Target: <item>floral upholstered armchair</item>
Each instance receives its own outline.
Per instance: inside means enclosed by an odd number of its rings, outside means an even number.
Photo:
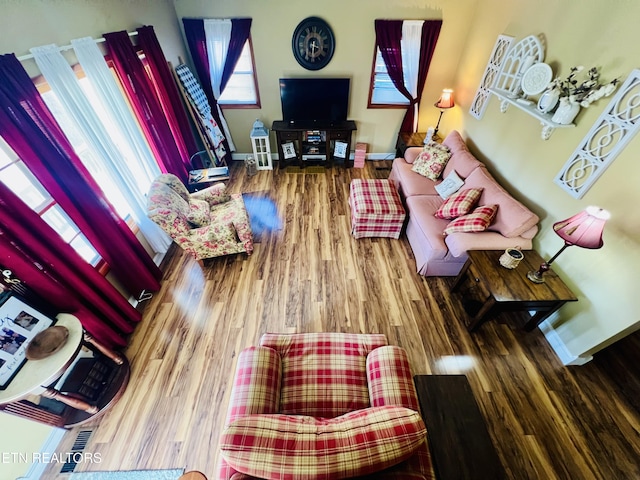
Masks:
[[[264,334],[258,346],[245,349],[239,355],[225,426],[220,439],[219,480],[283,479],[290,480],[331,480],[354,477],[381,480],[431,480],[435,478],[415,388],[406,353],[402,348],[387,345],[386,336],[379,334],[311,333],[307,334]]]
[[[199,261],[208,258],[243,252],[251,254],[253,250],[253,238],[248,215],[241,194],[228,194],[224,183],[219,183],[197,192],[190,194],[178,177],[171,174],[162,174],[152,182],[147,201],[147,216],[156,223],[181,247]]]

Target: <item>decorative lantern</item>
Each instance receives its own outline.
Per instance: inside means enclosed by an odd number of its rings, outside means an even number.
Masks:
[[[270,149],[269,133],[261,120],[257,119],[254,123],[250,136],[253,150],[253,156],[256,163],[257,170],[273,170],[272,159]]]

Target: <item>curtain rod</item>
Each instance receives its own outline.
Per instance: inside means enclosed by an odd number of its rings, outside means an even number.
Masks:
[[[27,54],[16,58],[20,61],[28,60],[34,58],[34,54]],[[66,51],[71,49],[74,47],[71,45],[66,45],[64,46],[58,47],[59,52],[60,51]],[[105,41],[104,37],[102,37],[98,39],[94,39],[95,43],[101,43],[105,42]],[[131,37],[138,35],[138,34],[137,30],[133,32],[128,32],[128,35]]]

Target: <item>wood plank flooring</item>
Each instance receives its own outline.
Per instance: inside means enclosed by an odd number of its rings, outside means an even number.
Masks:
[[[368,162],[365,169],[328,168],[325,174],[290,174],[282,170],[264,171],[247,178],[240,162],[234,162],[229,189],[251,194],[264,218],[254,218],[257,234],[254,254],[211,259],[202,268],[176,248],[165,262],[162,288],[146,305],[143,317],[126,352],[132,366],[131,382],[122,399],[94,425],[94,432],[85,451],[101,454],[101,463],[81,463],[75,471],[177,468],[196,469],[215,479],[218,439],[227,407],[236,357],[243,348],[256,344],[262,333],[328,331],[385,333],[390,343],[406,347],[415,374],[466,374],[508,479],[640,479],[640,413],[629,403],[603,369],[590,364],[580,367],[563,367],[539,331],[526,333],[520,329],[526,320],[519,314],[503,313],[470,335],[463,324],[465,316],[459,297],[449,295],[450,278],[423,278],[418,276],[407,239],[352,239],[347,194],[351,178],[386,178],[391,162]],[[59,452],[67,452],[76,435],[77,428],[66,435]],[[51,467],[42,479],[67,478]]]

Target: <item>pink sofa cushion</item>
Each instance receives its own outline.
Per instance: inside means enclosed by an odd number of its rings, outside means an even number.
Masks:
[[[411,218],[410,220],[423,236],[426,244],[426,248],[431,251],[430,259],[442,259],[447,255],[448,251],[443,232],[450,220],[440,219],[434,216],[434,214],[441,204],[442,200],[439,196],[418,196],[406,198],[407,208],[411,213]]]
[[[317,417],[333,417],[370,406],[369,392],[367,383],[366,362],[367,355],[376,348],[387,345],[386,336],[379,334],[362,335],[339,333],[314,333],[310,334],[289,335],[267,334],[261,338],[260,346],[271,347],[279,353],[282,363],[282,380],[280,413],[306,415]]]
[[[443,141],[443,145],[447,146],[451,152],[451,157],[444,169],[443,174],[443,178],[447,176],[454,169],[463,180],[468,177],[474,170],[483,165],[468,149],[468,148],[458,131],[453,130]]]
[[[516,200],[505,190],[500,186],[484,167],[473,171],[465,181],[465,188],[482,188],[484,189],[478,203],[482,205],[498,204],[499,208],[494,221],[489,230],[498,232],[508,238],[516,237],[529,230],[539,222],[539,218],[522,204]]]
[[[224,431],[220,441],[222,456],[229,465],[239,472],[265,479],[332,480],[370,474],[392,466],[409,458],[426,439],[426,430],[420,415],[415,411],[403,407],[384,406],[367,408],[329,419],[287,415],[251,415],[239,418],[230,424]]]

